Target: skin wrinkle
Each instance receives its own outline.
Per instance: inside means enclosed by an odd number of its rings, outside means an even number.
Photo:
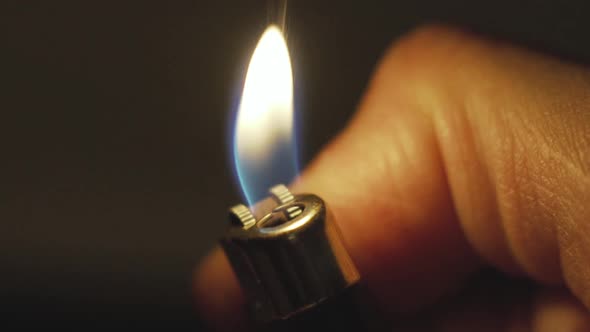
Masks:
[[[588,112],[578,111],[578,109],[587,108],[590,88],[588,81],[590,74],[587,70],[580,72],[580,68],[559,62],[554,59],[550,58],[531,70],[533,75],[539,77],[533,86],[524,82],[520,83],[519,88],[525,92],[517,95],[528,95],[526,104],[531,109],[537,109],[537,112],[516,112],[525,130],[538,139],[544,141],[547,148],[562,162],[567,164],[574,171],[583,178],[586,177],[590,163],[583,155],[588,153],[588,143],[581,134],[584,130],[584,124],[586,124],[585,132],[590,133]],[[552,76],[545,79],[545,73],[552,73],[559,69],[567,72],[564,79],[556,80]],[[586,121],[582,121],[582,115],[586,115]],[[569,91],[574,91],[576,98],[570,98],[574,94]]]
[[[560,256],[562,264],[562,272],[565,280],[568,285],[571,289],[575,289],[576,285],[567,281],[577,279],[576,273],[571,272],[581,270],[577,262],[577,257],[579,257],[578,248],[575,244],[571,239],[571,232],[567,229],[560,232],[558,238],[559,243],[560,247]],[[569,265],[572,268],[568,268]],[[584,298],[582,295],[582,299]]]
[[[517,130],[512,130],[513,144],[518,147],[515,151],[511,151],[513,159],[518,160],[508,172],[512,178],[515,189],[514,201],[511,207],[517,211],[512,216],[511,224],[520,226],[514,240],[517,243],[540,243],[549,244],[543,248],[536,246],[529,246],[527,251],[520,249],[521,261],[529,273],[539,280],[548,283],[558,283],[561,279],[559,257],[555,232],[555,222],[557,215],[552,211],[557,211],[557,204],[551,200],[555,195],[552,185],[547,181],[543,171],[537,172],[538,167],[543,170],[545,162],[544,158],[537,159],[529,157],[539,154],[543,147],[534,140],[530,140],[529,136],[520,134]],[[510,197],[506,196],[505,202],[510,202]],[[529,253],[538,253],[533,256]],[[518,237],[519,232],[522,236]]]
[[[421,198],[414,200],[401,199],[404,192],[408,189],[406,184],[399,186],[400,182],[394,180],[399,176],[399,169],[398,164],[402,161],[405,163],[402,168],[410,168],[416,171],[420,171],[422,166],[422,158],[416,159],[416,155],[426,156],[433,153],[429,151],[420,152],[420,148],[424,146],[431,146],[431,144],[424,142],[416,144],[412,136],[408,136],[408,132],[406,128],[398,127],[404,123],[393,121],[393,122],[384,124],[388,132],[393,134],[390,143],[394,146],[391,150],[396,152],[394,156],[390,154],[380,154],[380,160],[384,160],[386,166],[383,170],[384,178],[388,177],[393,180],[392,185],[387,192],[386,196],[390,196],[393,191],[393,195],[401,198],[396,202],[402,202],[403,205],[396,204],[390,209],[397,212],[400,218],[389,218],[390,223],[389,228],[399,230],[395,233],[405,234],[399,238],[402,242],[413,239],[420,238],[421,234],[416,231],[417,225],[407,225],[402,221],[407,220],[413,220],[422,223],[426,222],[429,212],[424,210],[423,205],[429,206],[432,204],[423,201],[426,200],[432,200],[428,191],[420,194]],[[376,112],[369,115],[370,119],[366,121],[365,125],[376,127],[382,126],[382,120],[379,116],[374,116]],[[408,106],[401,106],[392,111],[399,113],[399,117],[404,117],[405,110],[414,110],[416,107]],[[403,281],[404,273],[398,273],[397,280],[403,283],[411,280]],[[426,125],[429,121],[425,118],[426,121],[418,121],[424,123],[425,128],[431,125]],[[415,174],[417,179],[425,177],[419,174]],[[432,128],[424,129],[425,132],[432,132]],[[402,248],[412,246],[401,244]],[[423,175],[429,176],[429,171]],[[403,179],[401,183],[407,182],[407,180]],[[436,140],[432,139],[433,145]]]
[[[501,216],[501,224],[503,225],[504,233],[509,240],[508,243],[509,251],[524,269],[530,271],[534,275],[544,277],[543,273],[534,273],[536,269],[533,265],[532,269],[527,252],[531,252],[526,247],[526,240],[523,248],[523,240],[513,235],[518,235],[527,234],[530,230],[537,229],[535,225],[530,224],[532,216],[519,211],[531,211],[522,206],[522,201],[513,202],[514,198],[504,191],[505,187],[511,187],[510,182],[513,185],[518,185],[518,178],[526,178],[521,182],[526,183],[530,180],[536,177],[525,174],[519,175],[523,170],[512,170],[515,174],[511,176],[514,179],[502,180],[507,177],[506,173],[506,163],[511,163],[504,158],[510,156],[512,152],[505,153],[507,151],[493,152],[497,149],[501,149],[504,144],[500,144],[500,147],[493,147],[483,150],[488,151],[487,155],[494,154],[500,156],[500,158],[489,158],[495,161],[492,172],[496,181],[491,182],[501,184],[507,181],[509,184],[504,187],[499,187],[495,188],[497,205]],[[486,124],[486,128],[510,128],[509,121],[501,120],[497,124],[493,124],[494,119],[490,115],[491,121],[478,121]],[[496,117],[501,119],[506,115],[519,115],[523,113],[516,106],[516,111],[510,112],[506,109],[495,112]],[[470,109],[479,111],[478,115],[481,119],[482,107],[477,107],[470,108],[466,107],[468,115]],[[507,130],[498,137],[509,136],[511,132],[517,132],[517,130]],[[530,123],[521,118],[513,122],[522,124]],[[467,123],[477,123],[477,116],[473,116]],[[489,96],[494,94],[487,91],[482,93],[483,96]],[[485,110],[482,112],[492,114],[491,110]],[[522,231],[514,231],[514,225]],[[478,130],[479,134],[485,133],[485,130]],[[522,190],[526,194],[531,190]],[[548,223],[550,227],[555,223]],[[550,280],[556,279],[550,276]],[[522,219],[517,216],[523,215]],[[549,231],[553,228],[548,227]],[[514,104],[518,105],[521,103],[514,103]],[[475,154],[478,156],[481,152]],[[528,224],[522,224],[528,221]],[[489,139],[485,141],[493,141]],[[487,169],[491,169],[488,165]],[[515,98],[510,98],[511,101]]]
[[[496,197],[500,197],[497,205],[500,210],[501,219],[507,221],[518,220],[522,222],[526,222],[526,218],[520,218],[523,214],[522,210],[522,192],[523,188],[522,183],[519,178],[526,178],[528,173],[528,167],[526,167],[526,157],[522,154],[517,155],[520,139],[513,131],[506,131],[506,135],[504,139],[504,143],[499,146],[504,149],[501,154],[504,159],[499,162],[501,169],[496,181]],[[502,222],[504,232],[513,257],[518,263],[521,269],[530,271],[523,259],[516,251],[514,238],[510,237],[510,233],[506,228],[506,222]],[[505,120],[506,113],[501,121],[501,126],[506,126],[509,121]]]
[[[558,277],[547,277],[538,257],[537,250],[531,250],[531,239],[536,238],[547,238],[546,234],[533,223],[534,216],[529,213],[529,209],[523,203],[533,197],[537,197],[536,193],[530,191],[530,179],[534,179],[533,168],[528,167],[528,156],[534,154],[536,144],[526,145],[526,152],[519,147],[525,144],[519,143],[529,139],[530,135],[526,130],[531,121],[524,121],[523,116],[531,109],[523,106],[530,104],[526,98],[517,99],[513,95],[527,95],[523,93],[514,93],[513,89],[519,89],[521,83],[517,76],[516,81],[509,75],[499,75],[500,78],[493,80],[496,86],[512,88],[508,90],[496,90],[496,98],[491,99],[492,93],[485,91],[479,95],[482,100],[496,100],[493,104],[496,108],[495,113],[489,108],[485,110],[490,114],[488,121],[482,121],[480,116],[473,116],[470,121],[480,124],[488,128],[493,128],[485,142],[491,142],[498,141],[497,146],[488,146],[484,147],[488,159],[492,161],[488,166],[488,172],[492,174],[496,200],[502,226],[509,250],[521,269],[526,271],[537,278],[546,281],[560,278]],[[505,63],[500,55],[493,65],[485,74],[492,76],[497,72],[510,72],[510,63]],[[482,109],[473,107],[474,112]],[[509,79],[504,84],[501,79]],[[503,53],[510,54],[510,49]],[[525,133],[519,130],[525,128]]]
[[[564,263],[562,268],[565,280],[568,285],[580,298],[590,308],[590,287],[587,286],[590,284],[590,265],[587,263],[590,262],[590,247],[588,243],[590,236],[590,228],[587,222],[577,223],[576,219],[588,220],[588,207],[583,205],[582,206],[577,205],[568,207],[571,212],[581,208],[580,216],[575,216],[571,215],[564,219],[561,226],[564,230],[559,239],[560,245],[568,249],[562,253],[562,260]],[[570,192],[571,197],[586,197],[581,201],[589,201],[588,193]]]
[[[406,167],[413,167],[416,171],[420,170],[421,165],[412,158],[410,158],[412,152],[415,154],[416,147],[411,138],[405,130],[401,129],[399,130],[394,130],[395,136],[392,140],[393,144],[397,144],[399,148],[393,149],[399,152],[399,156],[396,160],[402,160],[411,165]],[[398,201],[404,203],[401,207],[403,210],[401,214],[407,216],[406,218],[412,220],[423,220],[425,217],[416,217],[424,214],[422,201],[412,201],[399,199]],[[392,163],[391,154],[382,154],[382,157],[387,164],[386,172],[385,175],[392,179],[395,175],[396,163]],[[398,197],[402,197],[404,191],[398,188],[396,193]],[[397,122],[393,128],[394,128],[399,125]],[[427,120],[429,128],[431,125]]]
[[[491,197],[494,206],[484,218],[489,221],[495,230],[494,239],[483,243],[473,241],[474,237],[468,235],[468,240],[478,251],[482,256],[495,265],[502,267],[505,271],[514,273],[520,270],[511,255],[512,251],[503,249],[498,246],[510,247],[500,220],[496,190],[491,180],[492,176],[488,160],[485,156],[485,147],[480,143],[479,134],[489,133],[489,130],[480,130],[476,127],[478,123],[470,111],[472,109],[483,110],[476,96],[469,94],[458,97],[448,94],[444,96],[451,101],[438,102],[439,105],[452,105],[432,115],[438,118],[437,132],[442,128],[455,128],[453,129],[443,129],[448,132],[463,133],[465,137],[454,138],[450,137],[445,140],[439,135],[439,140],[443,146],[456,144],[459,150],[454,150],[448,147],[443,148],[445,159],[445,165],[453,164],[457,157],[468,156],[472,158],[464,160],[463,164],[476,163],[479,170],[475,172],[480,181],[484,181],[484,186],[475,186],[472,178],[461,184],[456,184],[453,193],[461,188],[470,192],[462,197],[462,207],[478,207],[477,198],[487,188],[491,188]],[[468,222],[479,219],[478,214],[482,211],[472,211],[471,213],[460,215],[460,222],[469,234],[470,226]],[[490,121],[484,121],[487,126],[492,119],[492,112],[479,112],[489,115]],[[467,211],[468,209],[458,207],[459,211]],[[457,203],[457,197],[453,196],[453,201]],[[461,91],[461,89],[455,89],[452,91]],[[470,143],[470,147],[464,146]],[[482,240],[482,236],[476,237]]]
[[[554,149],[557,151],[561,151],[568,156],[571,161],[582,173],[587,180],[590,170],[590,155],[588,147],[590,144],[590,129],[587,125],[590,120],[588,113],[588,107],[590,100],[590,85],[588,79],[590,76],[587,71],[580,73],[572,68],[570,68],[570,74],[567,81],[561,83],[556,92],[556,103],[550,104],[551,108],[559,110],[559,112],[545,112],[544,114],[547,118],[546,124],[557,123],[562,123],[566,130],[560,131],[548,125],[547,130],[555,139],[559,145]],[[566,93],[570,91],[575,91],[578,98],[570,98]],[[584,118],[587,121],[579,121]]]
[[[529,176],[528,182],[531,183],[531,188],[539,192],[543,192],[542,197],[546,197],[546,201],[555,201],[552,205],[552,210],[553,222],[548,223],[551,226],[560,225],[576,219],[568,215],[580,208],[575,206],[576,196],[568,193],[570,186],[579,186],[579,183],[574,182],[570,179],[585,179],[579,168],[564,153],[559,152],[564,150],[561,141],[558,136],[550,136],[545,134],[548,132],[557,132],[557,128],[553,128],[548,124],[559,123],[569,124],[561,115],[558,122],[546,118],[546,113],[544,111],[545,118],[540,120],[541,124],[536,124],[540,128],[545,127],[544,124],[553,130],[534,130],[535,127],[523,126],[524,129],[530,129],[531,137],[541,144],[538,150],[540,155],[536,162],[537,166],[534,175]],[[531,124],[529,117],[525,120],[523,116],[518,122],[526,124]],[[556,249],[561,250],[564,241],[557,241]],[[566,276],[565,279],[568,280],[567,274],[563,267],[564,263],[560,263],[561,269]],[[580,225],[575,226],[575,221],[571,228],[578,230]],[[553,178],[546,177],[546,174],[554,174]],[[560,110],[553,109],[553,113],[560,113]],[[559,238],[559,233],[563,226],[556,230]],[[567,131],[567,126],[559,131]],[[580,253],[576,253],[576,257],[580,257]],[[563,257],[563,254],[558,254],[558,257]],[[584,218],[579,218],[576,220],[584,220]],[[529,155],[534,155],[529,152]]]
[[[534,135],[536,139],[542,141],[544,149],[543,151],[550,157],[558,161],[561,165],[566,167],[572,172],[574,177],[583,181],[588,178],[583,168],[573,160],[572,159],[576,157],[571,154],[568,156],[562,151],[566,151],[560,141],[560,140],[546,134],[547,132],[551,132],[551,130],[546,130],[543,134],[534,126],[530,126],[531,130],[530,131],[531,135]],[[566,127],[559,131],[567,133],[573,131]],[[521,123],[526,124],[527,122],[523,118]],[[559,121],[562,123],[566,123],[566,121]],[[565,135],[566,138],[571,135]]]
[[[515,207],[518,211],[512,224],[522,223],[521,231],[523,235],[520,239],[521,243],[547,244],[542,247],[535,245],[522,252],[523,258],[523,264],[527,264],[528,273],[544,283],[560,283],[561,281],[559,257],[555,232],[555,226],[556,214],[551,211],[556,211],[557,202],[550,199],[555,196],[553,190],[548,188],[541,176],[537,181],[529,158],[524,154],[521,168],[514,170],[516,177],[515,182],[519,187],[516,197]],[[531,256],[530,252],[538,254]],[[530,248],[537,248],[536,251]]]
[[[461,112],[453,112],[442,108],[452,109],[444,99],[439,95],[446,90],[440,88],[454,83],[451,81],[446,81],[442,84],[433,83],[432,75],[427,75],[426,79],[422,79],[421,76],[423,67],[419,64],[414,63],[414,54],[404,55],[404,48],[413,48],[413,45],[404,45],[406,42],[410,44],[415,43],[419,40],[424,43],[429,44],[420,39],[426,39],[431,38],[428,31],[424,32],[419,31],[410,38],[401,41],[390,52],[392,55],[386,58],[396,58],[398,63],[401,62],[404,69],[411,68],[415,69],[417,73],[405,71],[403,76],[408,80],[409,89],[413,92],[419,91],[420,94],[406,98],[417,103],[416,111],[421,111],[429,118],[433,119],[435,126],[436,143],[443,161],[443,170],[445,174],[449,174],[449,170],[445,166],[451,164],[448,159],[448,154],[441,147],[452,145],[456,142],[463,143],[456,146],[460,147],[467,142],[474,142],[473,137],[472,130],[463,131],[462,129],[456,130],[457,125],[453,124],[452,115],[460,116]],[[510,264],[503,264],[502,261],[508,261],[505,259],[497,260],[495,255],[480,246],[478,242],[473,242],[471,237],[465,234],[466,229],[463,222],[462,232],[470,244],[484,257],[496,264],[505,267],[505,270],[515,270]],[[443,51],[436,49],[436,55],[430,59],[439,59],[448,57],[449,55],[440,56],[440,53],[450,53],[454,59],[458,58],[464,49],[457,39],[452,43],[446,43]],[[475,215],[472,213],[480,213],[480,211],[465,208],[478,205],[471,203],[463,205],[461,210],[456,204],[457,200],[452,198],[451,203],[456,211],[461,211],[460,220],[473,219]],[[448,134],[458,132],[468,132],[468,137],[454,141]],[[465,200],[476,200],[482,190],[475,187],[473,194],[462,197]],[[473,160],[465,159],[462,163],[469,169]],[[446,181],[452,194],[456,187],[452,182]],[[450,68],[446,63],[442,66],[438,66],[434,64],[435,71],[439,71],[439,68]],[[427,74],[432,73],[431,66],[424,69]],[[396,70],[380,70],[383,75]],[[455,156],[471,155],[470,153],[459,153]],[[476,158],[479,165],[481,169],[481,158]],[[388,64],[382,64],[382,67],[393,66]],[[494,240],[490,240],[489,243],[498,243]],[[458,185],[458,187],[471,187],[463,185]],[[379,75],[375,81],[379,82]],[[454,179],[455,182],[460,179]],[[476,169],[474,172],[479,173]],[[489,181],[486,181],[489,186]],[[420,36],[422,34],[427,36]]]
[[[581,188],[576,185],[575,181],[572,183],[572,174],[567,172],[568,168],[560,167],[556,164],[552,171],[555,177],[556,186],[560,189],[559,194],[556,198],[556,202],[560,204],[559,224],[558,241],[558,246],[562,263],[561,268],[564,278],[569,287],[576,292],[587,305],[590,303],[590,296],[587,285],[590,283],[588,263],[590,256],[587,251],[588,245],[588,234],[585,230],[587,223],[578,221],[587,220],[587,214],[579,209],[584,209],[584,205],[578,202],[588,201],[580,198],[587,194],[578,192]]]
[[[423,93],[424,89],[414,86],[415,80],[411,79],[407,82],[399,82],[402,86],[390,86],[386,93],[380,89],[373,90],[369,89],[366,99],[368,103],[364,103],[360,109],[372,111],[367,113],[363,112],[355,118],[355,124],[350,131],[356,131],[357,127],[372,128],[369,132],[378,132],[378,128],[383,126],[387,133],[394,133],[392,140],[393,145],[391,149],[400,155],[394,157],[395,161],[403,156],[404,164],[400,166],[404,169],[410,169],[414,172],[423,170],[426,176],[432,176],[432,169],[424,168],[428,164],[439,165],[439,161],[426,163],[415,157],[432,155],[434,151],[419,151],[425,146],[436,146],[436,141],[427,134],[421,135],[423,139],[418,146],[414,136],[410,135],[408,128],[420,124],[422,128],[417,131],[424,133],[432,133],[432,128],[425,129],[430,118],[426,112],[420,121],[420,108],[412,103],[416,101],[430,100],[429,96]],[[413,200],[412,204],[400,208],[398,212],[400,218],[389,218],[396,223],[391,225],[393,229],[400,229],[400,226],[407,230],[424,231],[415,227],[423,227],[416,225],[403,226],[405,220],[420,220],[420,224],[425,222],[423,214],[426,212],[421,204],[421,200],[432,200],[430,192],[423,192],[420,199]],[[383,77],[388,77],[391,73],[398,72],[402,74],[404,69],[399,70],[396,66],[391,67],[389,63],[385,63],[381,66],[387,69],[380,69],[371,86],[375,86]],[[397,165],[392,165],[385,171],[392,176],[391,183],[394,188],[400,183],[396,178],[402,173]],[[420,233],[402,235],[400,240],[416,238]],[[401,188],[396,191],[417,191],[407,187]],[[444,180],[439,179],[435,181],[443,181],[440,185],[447,189],[448,185]],[[411,105],[400,105],[399,101],[405,102],[412,101]],[[408,94],[418,93],[421,95],[408,98]],[[416,179],[420,179],[424,175],[412,174]],[[403,183],[410,184],[407,179],[399,179]],[[431,184],[426,185],[418,185],[423,188],[428,188]],[[383,108],[382,104],[389,105],[393,107]],[[389,124],[383,119],[392,119]],[[398,278],[404,276],[397,271]],[[380,102],[377,104],[370,104],[376,100]],[[401,199],[401,202],[408,202],[408,199]],[[437,160],[441,157],[431,157]],[[392,117],[391,112],[397,113]],[[405,122],[411,120],[412,124]],[[410,156],[407,151],[412,151]],[[439,188],[439,182],[435,185]]]
[[[375,89],[369,88],[368,93],[364,99],[363,106],[359,109],[371,109],[370,115],[359,112],[358,118],[354,122],[360,127],[369,127],[374,129],[370,132],[387,133],[391,133],[391,137],[387,137],[387,143],[382,140],[377,140],[373,143],[382,146],[392,146],[391,151],[396,153],[377,153],[377,161],[372,164],[378,167],[376,173],[383,174],[382,178],[387,178],[394,179],[397,175],[396,169],[403,162],[407,164],[404,167],[415,162],[408,152],[416,150],[413,138],[405,128],[398,127],[403,124],[398,121],[394,121],[395,117],[390,116],[389,112],[406,112],[406,110],[416,110],[421,108],[411,105],[400,105],[394,109],[388,108],[383,108],[378,105],[366,105],[366,103],[376,99],[391,98],[383,104],[399,105],[399,100],[395,98],[395,94],[382,95],[378,98],[372,97],[371,92]],[[390,202],[401,202],[406,205],[399,205],[399,203],[390,210],[397,211],[400,216],[407,215],[413,215],[422,213],[422,202],[412,202],[402,199],[405,191],[396,184],[398,183],[393,183],[388,193],[387,198]],[[376,84],[379,80],[380,73],[387,72],[386,78],[393,74],[389,70],[385,71],[381,70],[377,74],[377,78],[372,81],[371,86],[378,85]],[[424,123],[429,123],[431,117],[423,116]],[[405,98],[412,101],[424,100],[421,98]],[[419,170],[422,165],[414,163],[415,169]],[[399,218],[391,218],[391,220],[404,220]]]
[[[526,266],[518,252],[518,241],[515,240],[511,231],[512,222],[514,219],[510,217],[515,213],[514,209],[510,209],[511,202],[509,198],[503,190],[502,186],[514,186],[515,182],[509,180],[505,170],[506,164],[506,156],[514,158],[506,151],[506,147],[511,147],[513,143],[513,138],[512,133],[507,127],[510,120],[508,117],[510,113],[503,109],[494,113],[488,109],[489,115],[487,121],[478,121],[473,112],[476,108],[471,108],[467,112],[472,115],[469,121],[477,126],[482,125],[487,126],[484,128],[478,128],[480,132],[484,132],[488,127],[488,138],[483,141],[492,142],[497,139],[501,140],[496,145],[487,147],[482,143],[478,152],[483,156],[487,177],[492,179],[490,182],[493,192],[494,204],[499,219],[494,220],[499,223],[504,243],[508,249],[508,253],[513,263],[518,265],[517,270],[519,274],[527,270]],[[479,142],[475,132],[475,141]],[[477,97],[481,98],[478,94]]]
[[[442,146],[456,144],[460,146],[469,142],[473,142],[472,153],[463,153],[476,159],[479,165],[479,169],[483,171],[486,186],[493,187],[493,182],[487,179],[491,179],[490,168],[485,157],[485,147],[479,144],[478,135],[487,133],[489,127],[494,128],[499,126],[488,126],[482,130],[473,129],[478,123],[475,119],[483,113],[488,115],[490,121],[483,121],[487,126],[494,117],[494,113],[486,109],[486,103],[479,103],[476,97],[471,95],[454,97],[448,93],[434,103],[436,105],[442,105],[448,107],[438,112],[431,112],[430,116],[438,118],[436,131]],[[446,91],[457,92],[462,92],[463,79],[471,80],[474,76],[481,77],[487,77],[486,73],[474,73],[462,68],[479,68],[473,65],[474,59],[486,58],[476,55],[480,53],[485,53],[489,50],[480,43],[474,43],[470,40],[465,40],[463,36],[454,35],[451,42],[446,41],[444,50],[436,49],[436,59],[442,59],[446,62],[444,66],[433,65],[429,70],[442,74],[427,75],[425,83],[433,92],[439,96]],[[511,252],[498,248],[485,248],[486,243],[472,242],[472,237],[468,237],[470,242],[485,257],[496,265],[500,265],[507,271],[514,271],[518,269],[510,256]],[[467,130],[458,129],[456,124],[454,129],[446,129],[451,132],[465,132],[467,137],[453,141],[444,141],[439,134],[441,127],[453,128],[453,123],[462,123]],[[466,221],[473,220],[476,216],[465,215],[468,206],[477,206],[477,204],[467,204],[463,200],[461,222],[468,233],[470,228]],[[504,246],[508,247],[508,241],[506,241],[506,232],[499,229],[494,240],[488,241],[487,245],[504,243]],[[458,153],[447,146],[443,154],[445,165],[453,164],[451,160],[458,157],[449,158],[449,153]],[[501,218],[495,215],[500,209],[492,209],[486,219],[499,226],[496,222]],[[479,196],[484,188],[474,188],[472,195],[465,195],[460,198],[464,200],[469,200],[473,197]],[[455,78],[451,80],[447,80],[442,84],[431,83],[433,77],[437,78],[438,76]],[[457,186],[469,189],[474,187],[472,183]],[[498,252],[504,252],[507,256],[498,260]],[[484,80],[483,87],[494,91],[494,86],[486,85]],[[491,195],[496,207],[498,205],[496,195]],[[478,114],[471,114],[470,110],[480,110]],[[448,74],[449,68],[453,68],[452,74]],[[451,180],[451,189],[455,193],[453,184]],[[486,91],[490,96],[495,93]],[[464,105],[457,109],[456,105]],[[470,100],[473,106],[468,105]],[[457,201],[455,196],[452,201]],[[454,77],[453,74],[461,74]]]

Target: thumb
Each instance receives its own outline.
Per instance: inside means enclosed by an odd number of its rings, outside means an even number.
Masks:
[[[349,125],[318,157],[294,186],[293,191],[313,192],[324,199],[333,213],[351,254],[368,286],[388,309],[395,311],[414,310],[453,289],[482,265],[489,264],[511,273],[523,273],[543,283],[565,283],[586,306],[590,305],[590,212],[590,114],[588,110],[590,74],[583,69],[496,43],[478,40],[468,35],[440,28],[426,28],[414,33],[396,44],[381,63],[357,113]],[[213,321],[229,323],[240,311],[241,293],[224,257],[218,252],[207,259],[197,273],[196,291],[201,310]]]

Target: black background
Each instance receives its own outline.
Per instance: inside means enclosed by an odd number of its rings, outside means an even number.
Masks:
[[[134,329],[150,327],[198,327],[189,289],[192,270],[223,230],[227,207],[241,200],[231,175],[228,145],[230,115],[240,88],[246,63],[260,35],[269,21],[269,1],[73,1],[3,2],[0,6],[0,264],[0,316],[22,319],[24,323],[79,324],[85,328],[100,326]],[[588,1],[446,1],[332,2],[292,0],[288,6],[287,27],[296,83],[303,165],[344,125],[354,110],[376,61],[392,40],[424,22],[448,22],[582,62],[590,61],[590,6]]]

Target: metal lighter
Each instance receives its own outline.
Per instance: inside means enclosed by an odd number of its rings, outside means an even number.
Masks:
[[[285,185],[278,185],[270,189],[270,198],[256,205],[253,213],[247,206],[240,204],[230,209],[230,226],[221,241],[222,246],[245,294],[249,311],[255,322],[266,323],[291,320],[309,316],[307,312],[316,312],[332,299],[339,298],[337,305],[342,305],[341,294],[347,293],[361,278],[343,243],[340,232],[324,202],[320,197],[312,194],[301,194],[293,195]],[[347,313],[339,309],[334,314],[341,315]]]

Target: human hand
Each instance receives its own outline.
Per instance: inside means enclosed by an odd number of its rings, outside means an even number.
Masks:
[[[396,43],[382,60],[356,114],[346,129],[327,146],[293,186],[294,192],[311,192],[323,198],[334,214],[350,253],[370,290],[386,312],[412,314],[428,309],[417,326],[427,326],[430,331],[514,331],[590,331],[590,138],[590,70],[493,41],[486,41],[452,30],[434,27],[421,29]],[[195,287],[200,310],[214,326],[227,329],[243,321],[242,294],[226,259],[217,249],[202,264],[197,273]],[[535,284],[531,292],[512,292],[514,285],[497,284],[483,296],[452,298],[472,277],[490,267],[510,276],[524,276]],[[494,299],[496,295],[509,298]]]

